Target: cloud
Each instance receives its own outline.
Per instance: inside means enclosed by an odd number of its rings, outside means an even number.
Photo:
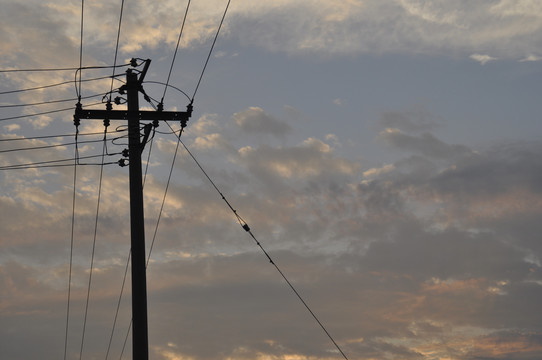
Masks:
[[[333,100],[333,104],[334,104],[339,107],[344,105],[345,101],[343,99],[337,98]]]
[[[20,130],[20,125],[18,124],[8,124],[10,125],[5,125],[4,127],[7,131],[12,132],[18,130]]]
[[[489,62],[497,60],[497,58],[489,56],[490,55],[477,54],[473,54],[469,56],[472,59],[479,62],[482,65],[484,65]]]
[[[530,0],[511,3],[503,2],[479,1],[474,4],[464,0],[452,3],[440,1],[430,3],[418,0],[384,1],[368,0],[370,1],[316,2],[283,1],[272,5],[254,5],[239,8],[241,16],[230,24],[232,34],[240,34],[240,40],[245,43],[258,44],[271,50],[298,53],[348,54],[357,53],[463,53],[467,54],[479,51],[490,52],[501,58],[514,59],[533,49],[541,50],[541,45],[534,35],[541,30],[542,20],[536,11],[539,5]]]
[[[428,157],[435,158],[455,158],[464,156],[473,152],[470,149],[462,145],[452,145],[444,143],[435,137],[430,133],[424,133],[419,136],[415,136],[409,135],[395,128],[388,128],[379,133],[379,138],[392,146],[396,148],[421,154]]]
[[[431,131],[438,127],[439,123],[436,121],[435,116],[422,107],[418,106],[409,109],[398,111],[386,111],[382,112],[377,124],[385,128],[396,128],[406,132],[414,132]]]
[[[479,54],[490,53],[499,58],[517,59],[527,53],[541,53],[542,47],[536,36],[542,26],[542,17],[538,16],[539,5],[531,0],[493,2],[484,0],[474,3],[464,0],[452,3],[441,1],[429,3],[420,0],[312,1],[285,0],[268,4],[242,1],[230,9],[221,33],[222,38],[234,39],[242,43],[288,53],[317,53],[325,56],[366,53],[409,53],[472,54],[485,57],[477,61],[486,62],[492,59]],[[19,66],[36,67],[35,57],[52,65],[65,64],[71,66],[78,62],[80,6],[53,2],[44,3],[36,2],[35,6],[8,1],[2,23],[6,34],[1,51],[9,55],[3,62],[16,60]],[[163,2],[158,7],[154,2],[146,0],[125,8],[120,42],[122,54],[132,54],[144,48],[155,49],[165,46],[170,47],[176,44],[185,8],[172,1]],[[85,37],[85,63],[96,62],[90,57],[103,47],[114,48],[117,30],[119,11],[118,4],[98,2],[86,6]],[[223,9],[209,0],[191,6],[187,23],[180,44],[181,48],[194,48],[213,38]],[[16,31],[21,23],[32,24],[32,28],[41,29],[31,38],[25,38],[29,32]],[[37,57],[28,56],[25,49],[39,49],[41,55]],[[98,59],[108,62],[112,59]]]
[[[259,133],[272,135],[278,137],[282,137],[291,131],[291,127],[288,123],[278,120],[266,113],[260,107],[249,107],[249,108],[234,114],[233,117],[236,124],[245,132],[255,134]]]
[[[520,60],[518,61],[523,62],[534,62],[542,60],[542,57],[540,56],[535,55],[531,54]]]
[[[258,148],[246,147],[239,150],[240,160],[248,166],[254,174],[263,179],[269,176],[273,178],[295,178],[300,179],[317,178],[326,174],[353,174],[356,170],[357,164],[348,161],[334,156],[332,147],[321,140],[313,138],[308,138],[300,146],[285,148],[272,148],[268,146],[262,146]]]

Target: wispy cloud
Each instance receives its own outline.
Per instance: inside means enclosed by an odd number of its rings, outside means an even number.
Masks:
[[[473,54],[469,56],[472,59],[479,62],[482,65],[484,65],[489,62],[497,60],[497,58],[484,54]]]

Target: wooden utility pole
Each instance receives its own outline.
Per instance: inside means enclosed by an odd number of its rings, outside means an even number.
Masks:
[[[130,207],[131,241],[131,270],[132,292],[132,338],[133,360],[148,360],[148,332],[147,309],[146,269],[144,218],[141,154],[143,147],[140,140],[140,120],[179,120],[184,128],[192,112],[192,104],[187,105],[187,112],[139,111],[139,93],[142,89],[143,80],[150,64],[150,60],[146,60],[144,68],[138,78],[137,73],[130,69],[126,73],[126,84],[121,87],[121,93],[126,92],[127,98],[127,111],[121,110],[112,110],[108,105],[106,110],[85,110],[78,104],[73,118],[80,119],[128,120],[128,133],[129,143],[128,147],[129,163]]]

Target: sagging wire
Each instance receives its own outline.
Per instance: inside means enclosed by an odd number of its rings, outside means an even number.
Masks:
[[[234,214],[242,228],[247,232],[269,261],[275,268],[307,310],[344,358],[344,359],[348,360],[348,358],[332,336],[303,298],[279,267],[273,260],[265,249],[252,232],[248,224],[237,212],[219,189],[192,153],[179,137],[179,141],[183,146],[187,152],[192,158],[203,173],[230,209]]]

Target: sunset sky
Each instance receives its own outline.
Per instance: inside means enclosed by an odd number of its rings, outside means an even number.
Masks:
[[[350,360],[540,360],[542,356],[542,0],[232,0],[197,92],[197,85],[228,0],[192,0],[175,60],[174,53],[188,1],[126,0],[122,9],[117,64],[127,64],[131,58],[152,59],[143,87],[152,100],[164,98],[164,110],[184,111],[194,93],[194,112],[181,139]],[[130,276],[120,297],[130,246],[128,168],[104,164],[100,182],[104,127],[102,121],[81,119],[77,146],[81,164],[74,168],[75,143],[73,117],[79,84],[84,108],[103,109],[102,95],[123,85],[126,67],[116,69],[117,80],[111,82],[112,68],[82,70],[80,84],[77,71],[13,71],[114,65],[122,1],[24,0],[0,0],[0,229],[0,358],[8,360],[44,359],[80,359],[132,359],[131,336],[121,357],[131,317]],[[147,255],[155,238],[147,271],[150,360],[336,360],[344,358],[282,278],[183,146],[179,147],[162,211],[162,203],[178,140],[163,121],[143,152]],[[108,128],[106,163],[117,163],[126,144],[126,122],[118,120]],[[68,317],[69,253],[73,260]],[[164,94],[164,84],[173,63],[170,86]],[[153,110],[141,95],[140,107]],[[27,170],[12,167],[31,163]],[[64,163],[42,163],[65,158]]]

